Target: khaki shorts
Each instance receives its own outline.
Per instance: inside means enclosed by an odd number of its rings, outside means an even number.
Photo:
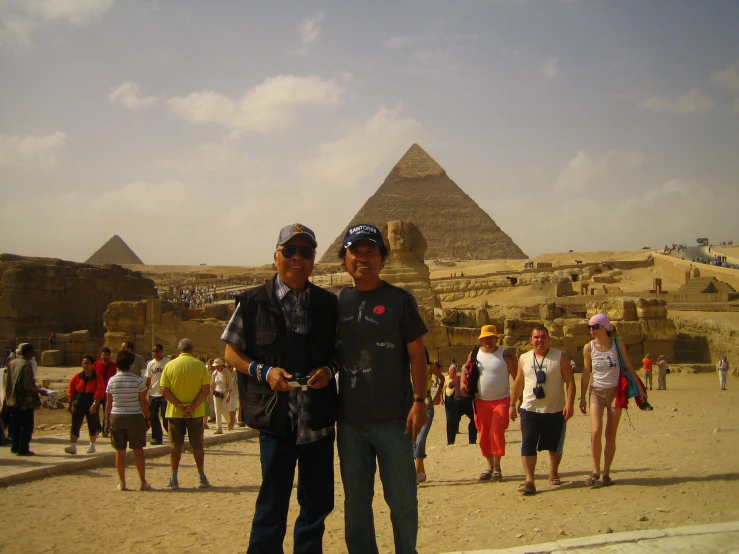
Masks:
[[[605,388],[601,388],[591,387],[589,394],[589,404],[595,404],[602,405],[608,408],[612,406],[616,395],[617,387]]]
[[[132,449],[136,449],[143,448],[146,443],[146,423],[143,413],[139,414],[111,414],[110,424],[111,432],[111,444],[115,450],[124,450],[128,447]]]
[[[180,448],[184,443],[186,433],[192,449],[203,449],[204,444],[203,441],[203,417],[198,417],[194,418],[168,418],[168,433],[170,445]]]

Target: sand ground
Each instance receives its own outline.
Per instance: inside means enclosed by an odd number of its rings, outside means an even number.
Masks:
[[[612,476],[617,486],[591,489],[582,483],[591,468],[589,448],[589,418],[578,413],[570,422],[560,474],[565,482],[560,488],[547,484],[547,455],[538,464],[538,495],[524,498],[516,492],[523,475],[519,455],[520,429],[517,422],[508,429],[508,454],[501,463],[505,479],[501,484],[476,480],[484,465],[477,446],[466,445],[466,435],[457,435],[457,446],[446,447],[444,407],[438,407],[428,443],[426,465],[429,481],[419,488],[420,526],[418,552],[431,553],[470,549],[510,547],[602,533],[739,520],[739,411],[739,379],[729,377],[729,391],[720,392],[716,374],[690,375],[668,375],[668,391],[652,391],[653,413],[629,409],[632,426],[624,416],[619,432],[618,450]],[[207,448],[206,469],[214,488],[203,491],[194,488],[198,478],[190,454],[185,454],[180,472],[181,491],[171,492],[162,489],[170,473],[166,456],[147,461],[147,477],[157,490],[150,492],[119,492],[113,466],[6,487],[0,495],[0,510],[4,523],[0,546],[2,553],[97,552],[103,547],[118,552],[199,552],[212,549],[225,553],[245,551],[260,477],[257,440],[248,440]],[[325,553],[343,553],[343,497],[336,458],[336,508],[326,522]],[[375,499],[376,531],[380,552],[394,552],[388,509],[382,499],[382,488],[378,479]],[[293,494],[285,551],[292,551],[292,524],[297,514],[297,502]],[[21,541],[9,523],[16,522],[34,533]],[[136,483],[134,467],[128,467],[129,485]]]

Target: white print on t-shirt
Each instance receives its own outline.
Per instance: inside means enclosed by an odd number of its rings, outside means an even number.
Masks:
[[[355,388],[357,380],[357,375],[359,372],[366,373],[370,373],[373,369],[370,367],[360,368],[355,365],[353,368],[348,367],[343,365],[343,369],[351,374],[350,383],[350,388]]]
[[[357,321],[360,325],[362,320],[362,315],[365,304],[365,301],[362,301],[360,304],[358,311]]]
[[[372,323],[375,325],[379,325],[379,322],[376,320],[369,318],[371,317],[365,316],[364,320],[368,322]]]
[[[343,317],[341,321],[342,323],[350,321],[354,319],[354,317],[355,316],[351,315],[349,316]]]
[[[376,346],[381,347],[385,347],[390,349],[394,349],[395,347],[396,346],[392,343],[388,341],[389,342],[378,342],[377,341]]]

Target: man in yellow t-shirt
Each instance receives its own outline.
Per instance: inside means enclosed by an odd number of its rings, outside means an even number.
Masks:
[[[199,474],[199,488],[208,488],[210,485],[204,472],[203,428],[204,403],[210,392],[210,377],[203,363],[192,355],[193,345],[191,339],[183,338],[178,345],[179,355],[165,366],[160,380],[162,394],[168,403],[166,414],[168,421],[169,442],[171,446],[170,461],[172,474],[167,488],[171,490],[179,490],[178,471],[185,434],[187,434]]]

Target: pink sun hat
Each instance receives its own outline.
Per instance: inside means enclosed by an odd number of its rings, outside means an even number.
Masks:
[[[599,324],[608,331],[612,331],[613,327],[610,320],[607,315],[603,314],[596,314],[590,318],[589,323],[591,325]]]

